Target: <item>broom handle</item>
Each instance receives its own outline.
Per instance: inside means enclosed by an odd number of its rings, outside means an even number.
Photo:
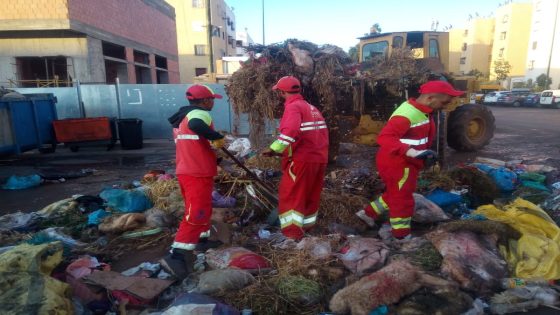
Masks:
[[[239,160],[229,151],[226,148],[222,147],[222,151],[240,167],[248,174],[265,188],[271,193],[274,194],[275,190],[266,183],[261,180],[257,175],[250,170]]]

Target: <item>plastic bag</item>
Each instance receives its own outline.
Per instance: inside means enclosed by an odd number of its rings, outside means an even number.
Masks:
[[[472,164],[480,170],[486,173],[493,179],[500,191],[505,192],[510,192],[514,190],[518,183],[518,178],[516,173],[504,167],[495,168],[491,166],[483,164],[477,163]]]
[[[222,208],[231,208],[235,207],[236,201],[237,200],[233,197],[229,196],[222,196],[219,192],[214,190],[212,193],[212,205],[213,207]]]
[[[40,185],[42,180],[40,176],[36,174],[26,176],[19,176],[13,175],[9,177],[7,181],[2,187],[3,189],[10,190],[14,190],[25,189],[33,187]]]
[[[216,269],[234,268],[250,270],[257,270],[270,268],[269,262],[263,257],[247,249],[240,247],[231,247],[229,248],[214,250],[208,250],[206,253],[206,261],[211,268]]]
[[[232,290],[237,290],[241,289],[255,281],[255,278],[247,271],[236,269],[222,269],[218,270],[213,270],[202,273],[199,277],[199,282],[196,289],[196,292],[204,294],[213,294],[219,292],[226,292]]]
[[[350,271],[360,276],[368,272],[374,271],[380,268],[384,265],[389,252],[388,247],[381,240],[373,238],[350,237],[338,254],[336,255]]]
[[[161,228],[170,227],[176,227],[177,222],[177,218],[173,215],[162,210],[157,208],[153,208],[148,210],[143,214],[146,216],[146,224],[151,227],[163,227]]]
[[[429,223],[443,221],[450,219],[439,206],[422,195],[415,193],[413,194],[415,205],[414,210],[413,221],[424,223]]]
[[[251,144],[249,139],[247,138],[237,138],[228,146],[228,150],[235,154],[235,156],[241,158],[247,156],[250,152],[251,154]]]
[[[100,224],[103,218],[110,216],[110,213],[102,209],[100,209],[98,210],[93,212],[88,215],[88,221],[87,225],[90,226],[96,226]]]
[[[134,230],[144,225],[146,221],[145,215],[138,213],[130,213],[122,215],[110,217],[104,220],[103,223],[99,224],[99,230],[105,233],[119,233],[127,231]]]
[[[181,315],[185,314],[226,315],[239,315],[239,311],[232,307],[224,304],[208,296],[196,293],[184,293],[176,297],[174,301],[161,315]]]
[[[138,189],[131,190],[113,189],[108,189],[101,192],[100,197],[105,200],[108,206],[120,212],[128,213],[133,212],[141,212],[152,207],[152,203],[143,191]]]
[[[30,229],[33,224],[36,223],[40,216],[35,213],[25,213],[18,211],[19,212],[7,214],[0,217],[0,230],[26,231],[26,230]]]
[[[461,203],[462,199],[460,195],[444,191],[444,190],[438,188],[433,191],[424,197],[436,204],[438,206],[443,208],[444,207],[452,206]]]
[[[317,237],[305,237],[297,244],[296,249],[303,250],[309,253],[312,258],[319,259],[325,259],[329,258],[332,254],[332,250],[330,242]]]

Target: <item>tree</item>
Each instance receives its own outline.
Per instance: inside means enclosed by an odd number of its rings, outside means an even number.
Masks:
[[[379,23],[375,23],[371,26],[369,34],[371,35],[372,34],[378,34],[382,32],[382,31],[381,27]]]
[[[467,75],[472,76],[474,76],[477,81],[480,78],[486,77],[484,76],[486,75],[477,69],[472,69],[471,71],[467,73]]]
[[[543,73],[544,74],[540,74],[536,79],[536,85],[540,88],[538,89],[544,90],[549,88],[551,83],[552,83],[552,79],[545,74]]]
[[[354,62],[358,62],[358,54],[359,44],[358,44],[355,46],[351,47],[348,51],[348,53],[350,57]]]
[[[499,60],[494,61],[494,72],[496,75],[496,79],[500,82],[502,82],[507,79],[509,74],[511,70],[511,66],[508,61],[505,61],[501,59]]]

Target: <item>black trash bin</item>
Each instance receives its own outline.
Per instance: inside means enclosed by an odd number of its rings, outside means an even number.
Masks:
[[[134,118],[136,119],[118,119],[117,122],[118,126],[118,130],[121,146],[124,149],[141,149],[143,146],[142,120]]]

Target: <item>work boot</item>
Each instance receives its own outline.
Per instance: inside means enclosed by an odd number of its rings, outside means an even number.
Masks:
[[[196,246],[195,251],[200,252],[205,252],[209,249],[217,248],[222,245],[224,243],[218,240],[210,240],[207,238],[201,238]]]
[[[365,210],[362,209],[355,213],[355,215],[359,218],[371,228],[375,227],[375,220],[371,217],[366,214]]]
[[[173,248],[171,252],[161,259],[159,262],[161,266],[166,272],[170,274],[178,280],[181,281],[194,271],[194,265],[196,261],[196,255],[191,251],[181,249]]]

